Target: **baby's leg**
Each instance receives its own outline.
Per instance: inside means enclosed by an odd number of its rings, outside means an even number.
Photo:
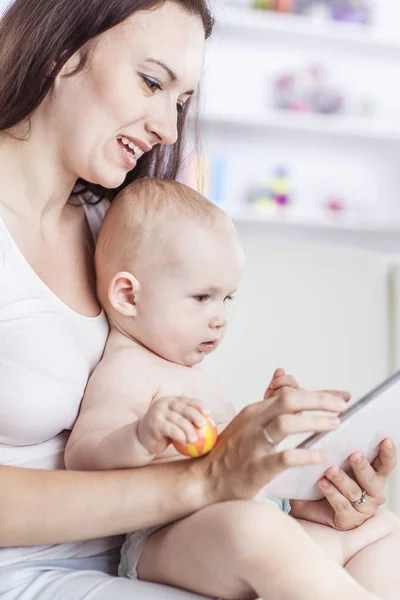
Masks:
[[[382,598],[400,598],[400,571],[397,558],[400,553],[400,519],[393,513],[382,508],[375,516],[356,529],[350,531],[340,532],[327,526],[300,520],[298,521],[323,550],[339,564],[345,567],[348,572],[367,589],[377,594]]]
[[[212,506],[154,533],[146,544],[138,564],[138,578],[180,587],[200,593],[226,599],[252,599],[260,596],[268,600],[337,600],[341,598],[356,600],[372,600],[378,598],[365,590],[347,573],[318,547],[294,520],[268,504],[251,501],[237,501]]]

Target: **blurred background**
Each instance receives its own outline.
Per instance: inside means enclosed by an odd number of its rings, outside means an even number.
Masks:
[[[400,3],[396,0],[225,0],[213,5],[218,24],[208,46],[202,93],[202,148],[197,152],[190,145],[181,178],[196,188],[200,179],[205,193],[234,219],[247,254],[247,268],[236,299],[230,308],[230,321],[224,345],[203,364],[217,379],[238,407],[261,399],[274,369],[281,366],[296,377],[302,386],[312,389],[348,389],[356,400],[400,367],[399,285],[400,241]],[[400,479],[398,475],[391,481],[390,506],[400,513]],[[371,428],[379,429],[379,423],[371,423]],[[299,438],[289,440],[292,446]]]

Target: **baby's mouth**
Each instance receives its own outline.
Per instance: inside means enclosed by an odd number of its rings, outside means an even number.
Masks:
[[[199,345],[199,351],[203,353],[208,353],[212,351],[213,351],[217,344],[217,340],[213,340],[205,342],[204,342]]]

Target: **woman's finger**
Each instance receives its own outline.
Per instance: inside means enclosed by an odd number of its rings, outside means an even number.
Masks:
[[[343,412],[348,407],[344,400],[326,392],[308,392],[304,390],[286,387],[281,389],[277,392],[275,400],[271,403],[271,399],[265,401],[261,409],[264,408],[263,425],[267,425],[269,421],[280,414],[289,413],[298,413],[303,411],[318,410],[339,413]]]
[[[323,451],[312,449],[289,449],[273,454],[266,455],[264,459],[264,469],[269,475],[269,481],[281,472],[288,468],[322,463],[327,458]]]
[[[368,495],[375,499],[378,505],[383,504],[386,500],[385,483],[384,479],[379,477],[373,467],[361,452],[357,452],[349,457],[349,463],[354,473],[355,478],[360,487],[365,490]]]
[[[359,481],[355,481],[338,466],[334,466],[327,470],[324,477],[335,487],[338,493],[335,492],[335,490],[331,490],[330,496],[335,504],[340,508],[340,502],[343,502],[344,497],[350,504],[361,499],[363,489],[365,489],[367,494],[367,501],[356,506],[350,505],[359,512],[368,514],[377,507],[373,498],[369,496],[368,490],[361,485]]]
[[[354,528],[363,522],[365,518],[361,511],[356,511],[351,502],[347,497],[343,496],[336,486],[328,478],[324,477],[318,481],[318,486],[332,508],[335,516],[334,519],[338,529],[347,529],[351,523],[353,529]],[[361,507],[365,507],[367,503],[358,505]],[[361,490],[359,490],[359,495],[358,500],[361,496]],[[359,512],[359,517],[357,517],[357,512]]]
[[[275,444],[278,444],[289,435],[294,434],[308,432],[322,432],[335,430],[339,427],[341,419],[322,416],[303,414],[281,414],[270,421],[264,428],[267,432],[267,439],[273,440]]]
[[[397,463],[397,453],[396,446],[390,438],[386,438],[381,444],[379,450],[379,454],[377,458],[373,461],[372,466],[375,471],[379,477],[385,481],[390,473],[392,472],[395,467]]]
[[[338,390],[321,390],[324,392],[339,398],[341,398],[347,402],[351,399],[351,395],[348,391]]]

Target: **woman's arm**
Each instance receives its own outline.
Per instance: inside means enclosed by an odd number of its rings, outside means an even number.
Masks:
[[[208,479],[206,475],[207,470],[190,461],[182,461],[167,464],[129,470],[89,472],[71,471],[51,471],[0,466],[0,546],[37,545],[61,543],[119,534],[179,519],[211,503],[218,502],[221,490],[217,490],[212,478]]]
[[[141,468],[102,472],[48,471],[0,466],[0,546],[52,544],[112,535],[173,521],[188,515],[208,505],[227,500],[252,498],[278,473],[289,467],[322,462],[323,456],[318,450],[290,449],[277,453],[266,441],[263,429],[267,426],[277,439],[283,439],[287,434],[302,431],[325,431],[331,428],[330,419],[324,416],[306,415],[303,411],[325,410],[330,412],[338,410],[336,398],[330,394],[285,388],[270,398],[244,408],[222,433],[213,451],[203,458],[148,466]]]

